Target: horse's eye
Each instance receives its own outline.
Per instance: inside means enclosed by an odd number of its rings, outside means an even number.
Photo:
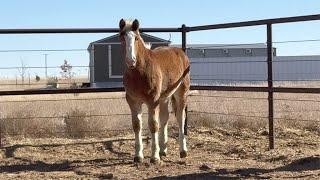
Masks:
[[[138,41],[138,37],[135,37],[135,41]]]

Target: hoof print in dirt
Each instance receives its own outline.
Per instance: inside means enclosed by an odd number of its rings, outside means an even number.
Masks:
[[[108,173],[106,174],[102,174],[97,177],[100,179],[114,179],[115,178],[113,174],[112,173]]]
[[[187,165],[186,161],[178,161],[177,164],[182,165]]]
[[[200,170],[207,171],[211,169],[211,167],[210,167],[206,164],[202,164],[199,168]]]

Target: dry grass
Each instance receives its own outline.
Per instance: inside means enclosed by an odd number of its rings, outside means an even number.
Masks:
[[[18,127],[22,127],[14,131],[4,130],[8,134],[17,134],[29,137],[28,133],[30,134],[36,134],[40,137],[44,136],[48,136],[48,129],[55,134],[49,134],[59,137],[79,137],[95,135],[95,134],[102,135],[102,133],[94,132],[97,131],[101,131],[110,129],[113,130],[126,128],[127,129],[131,127],[131,121],[129,118],[129,109],[123,97],[123,93],[99,93],[95,94],[75,94],[53,95],[18,96],[6,96],[1,98],[0,104],[0,112],[2,121],[2,129],[7,126]],[[31,124],[37,124],[40,128],[31,128],[32,132],[24,130]],[[112,114],[118,114],[120,115],[110,116]]]
[[[27,111],[24,109],[17,109],[17,110],[9,112],[6,116],[0,119],[1,128],[2,132],[5,136],[12,136],[33,137],[51,137],[56,135],[55,131],[59,128],[55,121],[52,121],[52,119],[48,119],[45,123],[40,119],[36,118],[35,119],[33,114],[31,114],[32,112]]]
[[[130,133],[131,126],[130,111],[124,97],[124,93],[121,92],[117,93],[72,94],[53,95],[7,96],[2,97],[0,103],[1,125],[2,129],[5,134],[18,134],[27,137],[46,137],[50,136],[79,138],[105,135],[109,130],[128,129]],[[188,104],[189,112],[189,125],[196,127],[210,127],[227,129],[240,131],[245,130],[249,130],[255,132],[265,132],[267,129],[268,105],[266,93],[223,92],[207,91],[193,91],[190,96]],[[314,100],[301,102],[282,100],[275,100],[275,126],[276,130],[291,129],[300,129],[320,133],[319,122],[320,113],[319,110],[319,104],[320,96],[312,94],[302,94],[298,95],[286,94],[276,94],[275,99],[293,99]],[[176,126],[173,115],[171,115],[171,125]],[[147,128],[146,117],[144,113],[144,128]],[[298,121],[301,120],[313,120],[311,121]],[[147,112],[145,106],[143,112]]]
[[[221,92],[199,91],[190,96],[189,103],[189,110],[195,111],[195,113],[190,113],[190,123],[207,127],[217,127],[240,130],[247,129],[253,131],[267,130],[268,120],[268,102],[266,93],[255,93],[233,92]],[[316,94],[275,94],[274,114],[275,118],[275,125],[276,129],[294,128],[310,131],[314,131],[319,133],[320,129],[319,127],[320,123],[320,111],[319,107],[320,101],[320,97]],[[296,100],[307,100],[305,101],[294,101]],[[202,112],[211,112],[209,113],[197,113]]]

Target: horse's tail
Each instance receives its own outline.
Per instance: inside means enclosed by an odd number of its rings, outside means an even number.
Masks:
[[[175,82],[173,86],[167,89],[160,97],[161,98],[170,96],[174,93],[176,89],[178,89],[181,84],[182,83],[184,79],[190,71],[190,66],[188,66],[184,71],[184,72],[180,78],[179,78],[177,82]]]

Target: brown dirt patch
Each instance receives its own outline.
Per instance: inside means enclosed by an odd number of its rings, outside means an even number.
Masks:
[[[275,150],[268,150],[268,139],[265,133],[258,133],[250,131],[233,131],[217,128],[192,128],[189,133],[188,140],[189,156],[185,159],[179,159],[177,136],[177,130],[172,128],[170,132],[168,156],[163,159],[161,165],[153,165],[149,163],[150,157],[150,141],[145,137],[144,146],[145,159],[143,164],[133,164],[133,158],[134,142],[132,133],[125,134],[121,137],[105,139],[67,139],[63,138],[47,139],[31,139],[13,140],[0,150],[0,179],[30,179],[73,178],[107,179],[111,178],[120,179],[143,179],[147,178],[158,179],[194,179],[219,178],[223,179],[244,178],[251,178],[255,179],[262,178],[296,178],[317,179],[320,175],[320,144],[319,135],[308,131],[283,131],[277,133]]]

